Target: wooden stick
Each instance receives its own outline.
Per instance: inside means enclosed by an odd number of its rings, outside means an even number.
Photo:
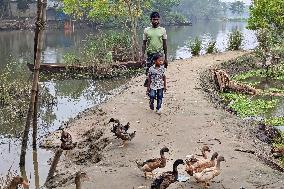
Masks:
[[[255,151],[251,150],[239,149],[235,149],[235,151],[238,151],[246,153],[255,154]]]

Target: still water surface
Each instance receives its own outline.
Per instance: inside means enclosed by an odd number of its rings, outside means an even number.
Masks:
[[[97,105],[106,100],[112,90],[116,89],[127,82],[128,78],[120,78],[113,80],[66,80],[62,81],[58,80],[44,81],[39,82],[41,89],[45,89],[45,93],[53,98],[54,103],[49,104],[48,106],[44,103],[39,105],[38,132],[38,141],[45,135],[57,129],[66,121],[73,118],[81,112],[89,108]],[[178,27],[168,27],[167,30],[168,35],[169,55],[172,59],[189,58],[191,55],[185,46],[185,42],[188,38],[201,37],[204,41],[208,41],[209,37],[217,41],[217,47],[219,51],[225,51],[228,39],[228,33],[237,28],[243,32],[245,37],[243,45],[243,49],[253,49],[257,44],[254,32],[245,29],[246,23],[242,22],[200,22],[192,26]],[[66,33],[63,31],[46,31],[43,52],[43,63],[62,63],[65,52],[72,52],[79,53],[85,40],[88,35],[95,35],[100,31],[92,30],[78,30],[73,33]],[[14,59],[19,63],[25,64],[27,62],[32,62],[34,32],[28,31],[11,31],[9,32],[0,32],[0,72],[8,62]],[[47,161],[54,155],[49,151],[39,148],[35,151],[32,150],[30,139],[28,146],[26,161],[26,165],[24,171],[30,181],[30,189],[37,188],[44,183],[49,167]],[[14,133],[10,133],[5,129],[5,125],[0,125],[0,176],[6,174],[9,168],[20,173],[19,162],[21,139],[15,137]],[[16,132],[21,133],[25,123],[23,120],[19,128]],[[26,69],[25,72],[30,72]]]

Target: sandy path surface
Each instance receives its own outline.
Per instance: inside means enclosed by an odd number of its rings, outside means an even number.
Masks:
[[[221,109],[216,109],[206,98],[204,93],[200,88],[198,76],[200,72],[223,61],[235,58],[245,53],[243,52],[228,52],[216,55],[207,55],[186,60],[179,60],[172,63],[169,67],[166,74],[168,79],[168,90],[165,94],[163,106],[162,115],[158,115],[148,109],[148,100],[145,94],[145,89],[142,85],[144,80],[144,75],[130,81],[129,88],[101,105],[101,110],[106,113],[99,116],[91,113],[79,119],[73,121],[70,129],[72,133],[76,132],[77,134],[75,138],[80,139],[80,134],[90,128],[100,126],[105,127],[105,132],[104,136],[109,138],[111,143],[103,150],[103,158],[98,164],[88,164],[88,166],[72,166],[67,169],[84,169],[89,175],[92,180],[83,183],[81,188],[98,189],[116,189],[149,188],[152,179],[145,180],[141,171],[136,167],[135,160],[145,160],[151,158],[158,157],[160,148],[166,146],[170,149],[170,153],[166,155],[168,159],[167,166],[163,169],[158,169],[153,172],[161,172],[171,170],[173,161],[179,158],[185,159],[186,155],[195,153],[200,154],[200,149],[203,144],[208,144],[214,153],[215,151],[224,156],[227,161],[221,164],[222,173],[214,179],[210,187],[215,189],[226,188],[238,189],[242,187],[247,189],[260,188],[284,188],[284,174],[278,172],[270,168],[258,160],[255,155],[234,151],[235,148],[251,149],[255,149],[255,144],[259,141],[247,141],[242,134],[242,129],[241,120],[234,115],[228,113]],[[131,125],[130,131],[137,130],[136,136],[129,144],[127,148],[118,148],[122,141],[114,138],[110,132],[111,125],[106,125],[106,123],[111,117],[118,118],[124,124],[129,121]],[[186,182],[173,184],[168,188],[203,188],[191,178]],[[180,174],[185,175],[184,166],[179,166]],[[61,188],[76,188],[73,184]],[[217,141],[214,138],[220,139],[221,144]]]

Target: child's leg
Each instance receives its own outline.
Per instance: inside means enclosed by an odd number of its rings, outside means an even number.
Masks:
[[[154,100],[157,92],[155,91],[157,90],[150,89],[149,95],[150,97],[150,102],[149,103],[151,111],[152,110],[154,110]]]
[[[157,105],[156,109],[159,110],[161,108],[163,95],[163,89],[158,89],[157,92]]]

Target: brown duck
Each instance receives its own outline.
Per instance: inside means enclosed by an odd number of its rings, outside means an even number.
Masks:
[[[280,147],[276,147],[271,149],[271,152],[275,158],[279,158],[283,156],[284,156],[284,146]]]
[[[88,176],[85,172],[79,171],[76,173],[75,180],[76,189],[81,189],[81,180],[87,180],[90,178]]]
[[[19,176],[15,176],[11,181],[6,187],[3,188],[6,189],[17,189],[18,187],[18,185],[22,185],[24,188],[28,188],[29,186],[28,182],[23,179],[23,178]]]
[[[215,160],[217,159],[218,155],[218,153],[216,152],[214,152],[211,157],[211,159],[206,159],[198,161],[194,164],[192,165],[193,171],[193,172],[197,173],[195,172],[200,172],[205,169],[207,168],[214,167],[215,165]]]
[[[114,133],[114,137],[115,135],[118,139],[117,133],[119,129],[124,133],[128,133],[127,132],[130,127],[130,123],[129,122],[125,125],[123,126],[118,119],[111,118],[109,121],[109,123],[113,123],[113,128],[112,126],[111,132]]]
[[[191,176],[193,175],[194,169],[193,165],[199,160],[192,155],[187,159],[185,160],[186,164],[186,166],[185,171]]]
[[[153,174],[152,171],[158,168],[164,168],[166,165],[166,160],[167,160],[164,153],[167,152],[169,152],[169,149],[167,147],[163,147],[160,151],[160,156],[159,158],[151,159],[147,160],[143,162],[136,162],[137,165],[140,170],[144,172],[145,179],[147,177],[147,173],[149,173]]]
[[[69,133],[64,130],[62,130],[61,137],[60,139],[62,143],[61,144],[61,149],[64,150],[69,150],[73,149],[76,145],[78,143],[73,143],[72,141],[72,137]]]
[[[204,159],[208,159],[206,152],[211,152],[210,148],[209,147],[205,145],[206,146],[203,146],[201,150],[202,156]]]
[[[225,161],[224,157],[223,156],[219,156],[217,160],[217,164],[213,167],[207,168],[200,172],[194,173],[193,176],[196,180],[198,182],[204,183],[206,188],[208,188],[210,184],[209,183],[214,177],[218,176],[221,172],[220,167],[220,163],[221,161]]]

